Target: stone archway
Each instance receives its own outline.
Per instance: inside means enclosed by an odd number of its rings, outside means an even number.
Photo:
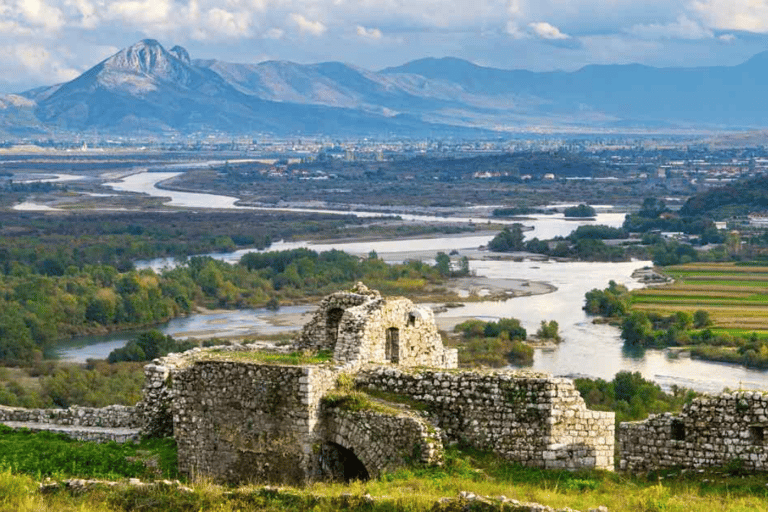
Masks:
[[[334,442],[325,442],[320,449],[320,469],[324,479],[335,481],[343,481],[347,483],[355,480],[366,481],[370,478],[370,474],[363,463],[352,450]]]

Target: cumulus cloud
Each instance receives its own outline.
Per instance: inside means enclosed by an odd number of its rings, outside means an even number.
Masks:
[[[719,36],[718,37],[718,41],[719,40],[726,43],[730,43],[736,40],[736,36],[732,34],[723,34]]]
[[[675,22],[664,24],[654,24],[636,25],[627,30],[630,34],[647,39],[687,39],[691,40],[711,38],[714,37],[712,30],[703,27],[698,22],[694,21],[683,15],[679,17]]]
[[[65,21],[62,11],[56,7],[52,7],[42,0],[18,0],[17,4],[21,13],[26,21],[32,25],[42,27],[48,30],[56,31],[64,25]]]
[[[80,21],[79,26],[86,29],[94,29],[99,25],[100,19],[97,14],[95,5],[88,0],[66,0],[65,5],[72,8],[76,11],[76,16],[80,16]]]
[[[207,16],[207,26],[213,33],[225,35],[228,37],[246,37],[250,35],[251,25],[251,20],[249,12],[242,12],[234,13],[218,8],[213,8],[208,11]]]
[[[558,28],[546,22],[532,22],[527,25],[533,33],[538,37],[542,39],[553,40],[560,40],[569,39],[570,36],[561,32]]]
[[[59,57],[54,55],[43,46],[27,44],[0,46],[0,70],[5,73],[23,73],[28,77],[39,80],[44,80],[59,82],[68,81],[78,76],[80,72],[66,65]]]
[[[511,20],[506,24],[505,28],[505,32],[514,39],[525,39],[530,37],[529,33],[520,27],[516,21]]]
[[[300,32],[316,36],[321,36],[327,31],[327,27],[322,22],[309,20],[303,15],[295,13],[290,13],[290,19]]]
[[[692,4],[693,10],[699,14],[709,27],[721,30],[737,30],[761,33],[768,33],[768,0],[694,0]]]
[[[109,4],[106,14],[110,19],[119,20],[135,26],[162,24],[169,22],[169,16],[172,12],[171,3],[169,0],[130,0],[113,2]]]
[[[285,34],[284,30],[277,28],[270,28],[264,33],[264,37],[268,39],[272,39],[277,40],[281,39],[284,35]]]
[[[365,39],[380,40],[383,36],[381,30],[377,28],[367,28],[358,24],[356,31],[357,35]]]

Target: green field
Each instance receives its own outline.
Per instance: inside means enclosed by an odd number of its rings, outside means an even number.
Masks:
[[[718,331],[733,334],[743,334],[755,332],[763,336],[768,336],[768,266],[738,266],[732,263],[695,263],[664,268],[664,273],[675,279],[674,284],[634,291],[631,295],[631,305],[633,309],[664,314],[671,314],[678,311],[692,312],[706,309],[714,323],[713,328]]]

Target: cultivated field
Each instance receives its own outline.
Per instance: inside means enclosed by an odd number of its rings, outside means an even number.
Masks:
[[[732,263],[705,263],[680,265],[665,268],[663,272],[676,280],[673,284],[662,287],[639,290],[632,293],[632,309],[658,312],[666,315],[679,311],[695,312],[697,310],[707,310],[713,322],[715,330],[722,329],[734,334],[750,333],[756,330],[759,335],[768,335],[768,266],[738,266]]]

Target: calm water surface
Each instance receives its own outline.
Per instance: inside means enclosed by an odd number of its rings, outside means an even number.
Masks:
[[[542,320],[558,320],[564,341],[556,347],[536,350],[533,369],[549,371],[556,375],[581,375],[610,379],[620,370],[636,371],[666,387],[676,384],[704,391],[719,392],[725,387],[735,388],[768,389],[768,372],[745,369],[740,366],[692,360],[686,356],[673,357],[666,351],[651,350],[632,353],[625,351],[617,328],[606,325],[597,325],[581,310],[586,292],[594,288],[605,288],[612,279],[633,289],[642,286],[630,277],[635,269],[645,266],[650,262],[611,263],[503,261],[472,260],[469,266],[481,277],[522,279],[548,282],[558,287],[555,292],[540,296],[516,298],[499,302],[470,303],[460,308],[451,309],[440,315],[457,317],[470,316],[491,319],[506,317],[518,317],[529,332],[534,332]],[[468,235],[416,240],[317,244],[308,242],[276,243],[268,250],[279,250],[306,247],[319,251],[337,249],[364,255],[374,249],[382,258],[407,251],[442,251],[475,249],[489,241],[491,236]],[[110,186],[117,190],[139,192],[170,198],[170,204],[192,207],[236,208],[236,198],[160,190],[154,185],[179,173],[138,173]],[[263,322],[264,310],[225,312],[214,320],[195,317],[171,321],[163,330],[168,333],[203,330],[203,326],[216,335],[224,335],[240,322]],[[570,221],[558,216],[535,216],[521,222],[535,229],[525,234],[527,238],[549,239],[558,236],[566,236],[579,225],[594,223],[619,227],[625,214],[601,213],[595,221]],[[415,215],[401,215],[405,220],[440,222],[479,222],[480,218]],[[89,353],[88,357],[105,357],[117,344],[108,349],[106,343],[78,349]],[[274,210],[305,211],[350,214],[367,217],[381,214],[376,213],[294,208],[274,208]],[[140,262],[140,266],[159,269],[177,264],[172,258]],[[248,249],[225,254],[211,254],[216,258],[231,262],[238,261]],[[82,360],[83,356],[70,350],[64,350],[64,357]]]

